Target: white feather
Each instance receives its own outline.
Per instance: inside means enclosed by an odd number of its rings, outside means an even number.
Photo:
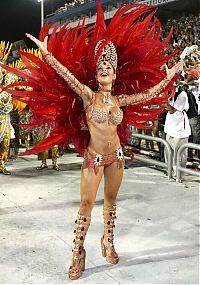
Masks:
[[[186,47],[183,51],[180,56],[181,59],[185,59],[185,57],[197,51],[198,50],[198,46],[197,45],[193,45],[189,47]]]

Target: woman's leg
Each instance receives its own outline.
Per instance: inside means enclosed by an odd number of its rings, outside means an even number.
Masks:
[[[86,253],[83,245],[86,234],[90,224],[91,214],[92,209],[95,201],[96,195],[103,173],[103,167],[100,167],[97,175],[92,168],[82,169],[81,176],[80,190],[81,194],[81,199],[79,211],[76,221],[75,220],[76,227],[74,231],[74,235],[75,235],[73,243],[74,243],[72,260],[72,264],[69,270],[69,278],[73,280],[79,278],[82,272],[85,268],[85,261]]]
[[[104,236],[103,236],[101,241],[102,245],[102,255],[107,258],[106,259],[108,262],[113,264],[118,263],[119,259],[114,247],[113,240],[114,236],[113,231],[114,226],[115,228],[114,221],[116,217],[116,202],[117,194],[119,190],[121,183],[123,175],[124,167],[118,168],[117,161],[110,165],[110,166],[105,168],[104,173],[105,177],[104,196],[104,206],[103,210],[104,220]]]
[[[82,169],[81,176],[80,188],[81,198],[79,213],[82,215],[88,216],[90,215],[95,201],[98,188],[103,175],[104,168],[102,167],[100,167],[96,175],[93,168],[88,168]]]
[[[119,189],[122,181],[124,169],[123,167],[118,168],[118,164],[116,161],[109,166],[104,169],[104,179],[105,177],[104,186],[104,205],[107,206],[111,206],[116,204],[116,200]]]

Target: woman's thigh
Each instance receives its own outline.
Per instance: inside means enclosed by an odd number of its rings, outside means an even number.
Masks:
[[[117,162],[114,162],[109,166],[104,169],[104,179],[105,177],[104,186],[104,192],[105,198],[109,199],[110,198],[111,200],[116,198],[118,192],[122,181],[124,169],[124,168],[122,165],[119,169]]]
[[[95,200],[97,191],[102,178],[104,169],[103,167],[100,167],[96,175],[93,168],[86,168],[82,169],[81,174],[80,193],[81,191],[81,201],[89,201],[94,202]]]

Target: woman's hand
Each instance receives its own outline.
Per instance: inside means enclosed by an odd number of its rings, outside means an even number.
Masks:
[[[48,36],[46,36],[43,42],[31,35],[27,33],[26,32],[26,36],[36,44],[41,51],[44,56],[48,54],[49,53],[47,47]]]
[[[165,65],[165,69],[167,74],[167,79],[170,80],[176,75],[179,74],[181,74],[183,70],[183,61],[181,60],[170,69],[168,69],[167,65]]]

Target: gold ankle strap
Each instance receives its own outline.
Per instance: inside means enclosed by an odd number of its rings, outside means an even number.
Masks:
[[[115,228],[116,210],[116,205],[112,205],[114,206],[104,206],[103,212],[104,220],[104,238],[106,242],[109,242],[110,246],[113,246],[113,236],[114,238],[113,229]]]
[[[83,253],[84,249],[83,244],[85,237],[86,234],[90,224],[91,219],[90,215],[89,217],[86,217],[82,215],[78,214],[76,221],[75,220],[76,227],[74,231],[74,235],[75,235],[73,242],[74,244],[73,250],[72,248],[73,255],[72,259],[78,259],[81,254]]]

